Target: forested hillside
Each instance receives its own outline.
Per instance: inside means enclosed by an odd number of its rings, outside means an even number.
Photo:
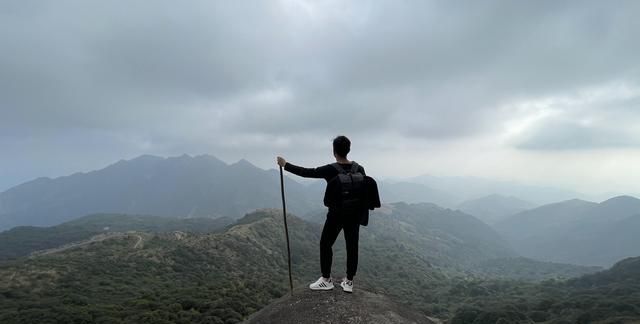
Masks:
[[[281,213],[277,210],[262,210],[245,216],[222,232],[203,233],[193,228],[168,224],[134,228],[123,224],[136,224],[143,218],[121,219],[123,234],[48,253],[39,253],[0,264],[0,323],[38,322],[43,323],[72,322],[84,323],[235,323],[287,292],[285,247]],[[360,267],[356,280],[357,287],[380,293],[431,316],[445,319],[452,317],[465,302],[459,295],[460,287],[474,287],[476,280],[508,275],[500,269],[482,273],[473,270],[477,262],[490,262],[493,257],[511,255],[510,251],[500,246],[500,241],[490,237],[492,232],[478,229],[472,233],[460,229],[468,222],[479,222],[468,216],[429,205],[396,204],[372,215],[371,225],[361,229]],[[294,284],[304,286],[319,276],[317,248],[322,225],[289,216],[291,238]],[[345,266],[343,241],[340,237],[335,247],[333,277],[342,277]],[[95,215],[73,223],[89,227],[106,225],[114,218],[127,216]],[[549,270],[544,278],[576,275],[585,270],[581,268],[569,269],[560,267],[555,271]]]
[[[452,324],[478,323],[529,323],[533,322],[554,323],[638,323],[640,319],[640,308],[638,304],[640,297],[640,257],[622,260],[609,270],[566,281],[548,281],[537,284],[527,284],[520,282],[497,281],[493,280],[461,283],[448,291],[447,295],[450,301],[460,306],[451,321]]]
[[[111,233],[134,231],[155,232],[157,233],[179,231],[202,233],[216,232],[233,223],[232,219],[224,217],[214,219],[208,218],[197,218],[179,219],[166,217],[133,215],[109,214],[93,214],[52,227],[36,227],[28,226],[18,227],[0,233],[0,261],[26,256],[36,251],[60,247],[66,244],[87,240],[97,235],[107,235]]]

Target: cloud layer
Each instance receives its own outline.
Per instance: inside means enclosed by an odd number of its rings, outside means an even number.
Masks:
[[[447,154],[451,160],[461,157],[454,149],[491,151],[486,160],[519,159],[518,154],[580,150],[636,149],[640,144],[638,103],[640,99],[640,43],[636,41],[640,25],[634,14],[640,11],[640,2],[624,0],[613,5],[603,2],[537,2],[487,1],[481,2],[259,1],[243,2],[193,1],[178,4],[172,1],[77,1],[7,2],[0,4],[0,131],[0,141],[2,177],[13,183],[40,175],[56,175],[76,169],[90,169],[113,160],[144,153],[171,154],[207,152],[228,159],[247,158],[266,167],[277,151],[310,163],[325,156],[329,139],[341,132],[362,142],[362,155],[387,176],[396,173],[376,153],[402,153],[413,174],[427,172],[426,167],[445,173],[470,172],[493,176],[497,173],[486,169],[448,170],[446,159],[439,164],[424,164],[425,156]],[[514,178],[520,169],[501,176]]]

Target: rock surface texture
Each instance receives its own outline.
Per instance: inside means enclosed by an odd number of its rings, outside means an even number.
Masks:
[[[308,289],[299,288],[295,290],[293,296],[287,295],[275,301],[250,317],[244,323],[248,324],[277,323],[282,323],[345,324],[367,323],[372,324],[382,324],[437,323],[428,317],[392,301],[388,297],[362,290],[356,289],[353,294],[344,293],[340,287],[336,286],[332,291],[312,291]]]

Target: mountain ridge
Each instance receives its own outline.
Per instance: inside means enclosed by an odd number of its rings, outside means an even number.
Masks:
[[[513,196],[506,196],[498,194],[493,194],[465,201],[457,205],[457,208],[478,218],[488,224],[493,224],[517,213],[534,208],[535,204]]]
[[[617,196],[599,203],[589,202],[575,199],[543,206],[517,214],[495,225],[496,230],[505,237],[518,252],[524,256],[540,260],[585,265],[610,266],[619,259],[640,255],[640,241],[636,234],[640,229],[640,199],[629,196]]]
[[[243,216],[220,232],[208,233],[173,232],[136,232],[126,235],[117,235],[98,241],[31,257],[25,257],[0,264],[0,322],[7,323],[33,322],[36,318],[51,318],[59,322],[144,322],[237,323],[288,292],[287,263],[281,209],[262,209]],[[461,261],[471,254],[484,261],[503,253],[499,250],[495,252],[476,250],[476,246],[490,246],[492,242],[482,243],[482,238],[491,233],[468,237],[456,227],[459,223],[471,220],[468,215],[440,208],[432,204],[400,205],[388,211],[372,214],[370,226],[361,228],[361,260],[356,289],[373,292],[429,316],[440,318],[452,317],[458,304],[450,304],[447,296],[461,287],[467,287],[469,279],[488,280],[463,269],[467,264]],[[291,242],[294,286],[303,288],[318,276],[317,244],[320,238],[321,226],[288,214],[289,231]],[[344,246],[340,237],[334,248],[334,278],[343,277],[345,265]],[[75,222],[96,222],[98,229],[105,224],[98,216]],[[424,224],[432,224],[434,228],[424,228]]]
[[[22,225],[48,226],[93,213],[113,213],[144,214],[175,217],[234,217],[259,208],[280,206],[279,175],[271,170],[263,170],[244,160],[229,165],[209,155],[190,156],[186,155],[164,158],[148,155],[129,160],[121,160],[102,169],[50,179],[42,178],[27,182],[0,193],[0,230]],[[320,197],[311,197],[304,186],[286,177],[290,210],[297,213],[321,206]]]

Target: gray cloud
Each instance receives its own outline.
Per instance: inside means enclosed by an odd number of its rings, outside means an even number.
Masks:
[[[596,1],[574,2],[523,2],[501,1],[469,2],[372,2],[258,1],[244,2],[192,1],[184,3],[161,1],[98,2],[79,1],[4,2],[0,4],[0,140],[0,151],[11,158],[0,161],[0,169],[15,168],[28,158],[43,159],[53,146],[63,156],[81,156],[80,152],[101,156],[88,165],[142,153],[173,154],[204,151],[224,157],[244,156],[258,160],[275,149],[302,152],[324,146],[324,141],[296,147],[315,138],[327,139],[340,132],[363,138],[388,136],[413,141],[437,142],[469,139],[500,133],[504,122],[525,117],[517,104],[617,82],[638,87],[640,45],[635,39],[640,29],[636,16],[640,3],[626,0],[613,5]],[[596,140],[615,137],[610,131],[564,122],[534,125],[510,143],[521,149],[556,149],[621,145],[619,140]],[[600,116],[609,103],[605,100],[579,111],[582,116]],[[72,167],[51,170],[35,166],[23,168],[25,174],[64,173]],[[634,113],[627,113],[623,127],[632,127],[640,118]],[[91,143],[75,140],[76,135],[90,133]],[[105,150],[96,154],[96,146]]]
[[[521,149],[544,150],[576,150],[600,148],[608,148],[635,147],[640,146],[640,138],[631,135],[622,130],[611,129],[596,127],[591,127],[568,121],[560,122],[546,123],[530,130],[530,133],[525,135],[525,138],[516,146]]]
[[[554,98],[546,103],[552,112],[549,116],[542,118],[516,136],[513,140],[517,148],[529,150],[584,150],[604,148],[640,148],[640,119],[637,112],[640,107],[640,88],[632,89],[614,85],[598,89],[592,89],[579,94],[562,98]]]

